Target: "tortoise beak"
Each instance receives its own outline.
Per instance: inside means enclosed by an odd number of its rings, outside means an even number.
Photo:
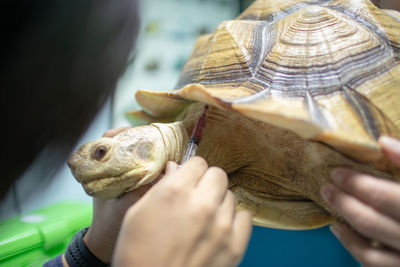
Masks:
[[[75,154],[72,154],[69,158],[67,162],[68,167],[73,171],[76,167],[79,159],[78,160],[78,156],[74,153]]]
[[[71,171],[74,177],[78,180],[78,179],[77,175],[76,170],[79,164],[80,160],[81,157],[76,153],[73,153],[69,158],[67,162],[67,164]]]

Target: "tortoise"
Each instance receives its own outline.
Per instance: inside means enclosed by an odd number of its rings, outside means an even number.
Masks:
[[[307,229],[325,226],[337,217],[322,199],[319,192],[320,187],[329,180],[333,168],[342,166],[387,179],[400,180],[400,173],[384,156],[377,142],[378,137],[385,135],[400,138],[400,12],[381,10],[367,0],[257,0],[236,19],[222,22],[212,34],[200,36],[189,59],[184,66],[175,90],[159,91],[138,90],[135,97],[142,110],[128,112],[127,117],[138,126],[130,128],[111,138],[101,138],[84,145],[69,158],[69,165],[74,175],[89,195],[105,198],[113,198],[156,179],[163,170],[168,160],[180,162],[197,118],[202,114],[204,105],[209,106],[202,140],[197,153],[206,159],[209,164],[223,168],[229,175],[229,188],[235,195],[238,209],[248,209],[253,215],[254,225],[285,229]]]

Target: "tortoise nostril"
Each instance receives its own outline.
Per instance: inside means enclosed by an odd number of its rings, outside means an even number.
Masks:
[[[94,154],[94,158],[99,161],[100,160],[105,156],[107,152],[107,148],[105,146],[101,146],[97,148],[96,149]]]

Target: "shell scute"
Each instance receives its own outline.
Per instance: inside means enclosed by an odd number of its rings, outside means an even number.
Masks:
[[[350,0],[306,1],[302,0],[274,1],[259,0],[255,2],[235,20],[225,21],[212,33],[199,39],[190,58],[184,67],[175,93],[184,99],[200,101],[222,107],[294,132],[302,137],[317,140],[360,160],[371,161],[378,159],[382,155],[376,139],[383,135],[400,136],[400,111],[397,107],[400,99],[400,62],[399,58],[400,30],[400,22],[394,14],[390,15],[376,7],[369,0]]]

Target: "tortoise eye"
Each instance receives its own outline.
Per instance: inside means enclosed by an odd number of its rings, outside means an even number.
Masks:
[[[101,146],[97,148],[96,149],[94,154],[94,158],[99,161],[100,160],[105,156],[107,152],[107,148],[105,146]]]

